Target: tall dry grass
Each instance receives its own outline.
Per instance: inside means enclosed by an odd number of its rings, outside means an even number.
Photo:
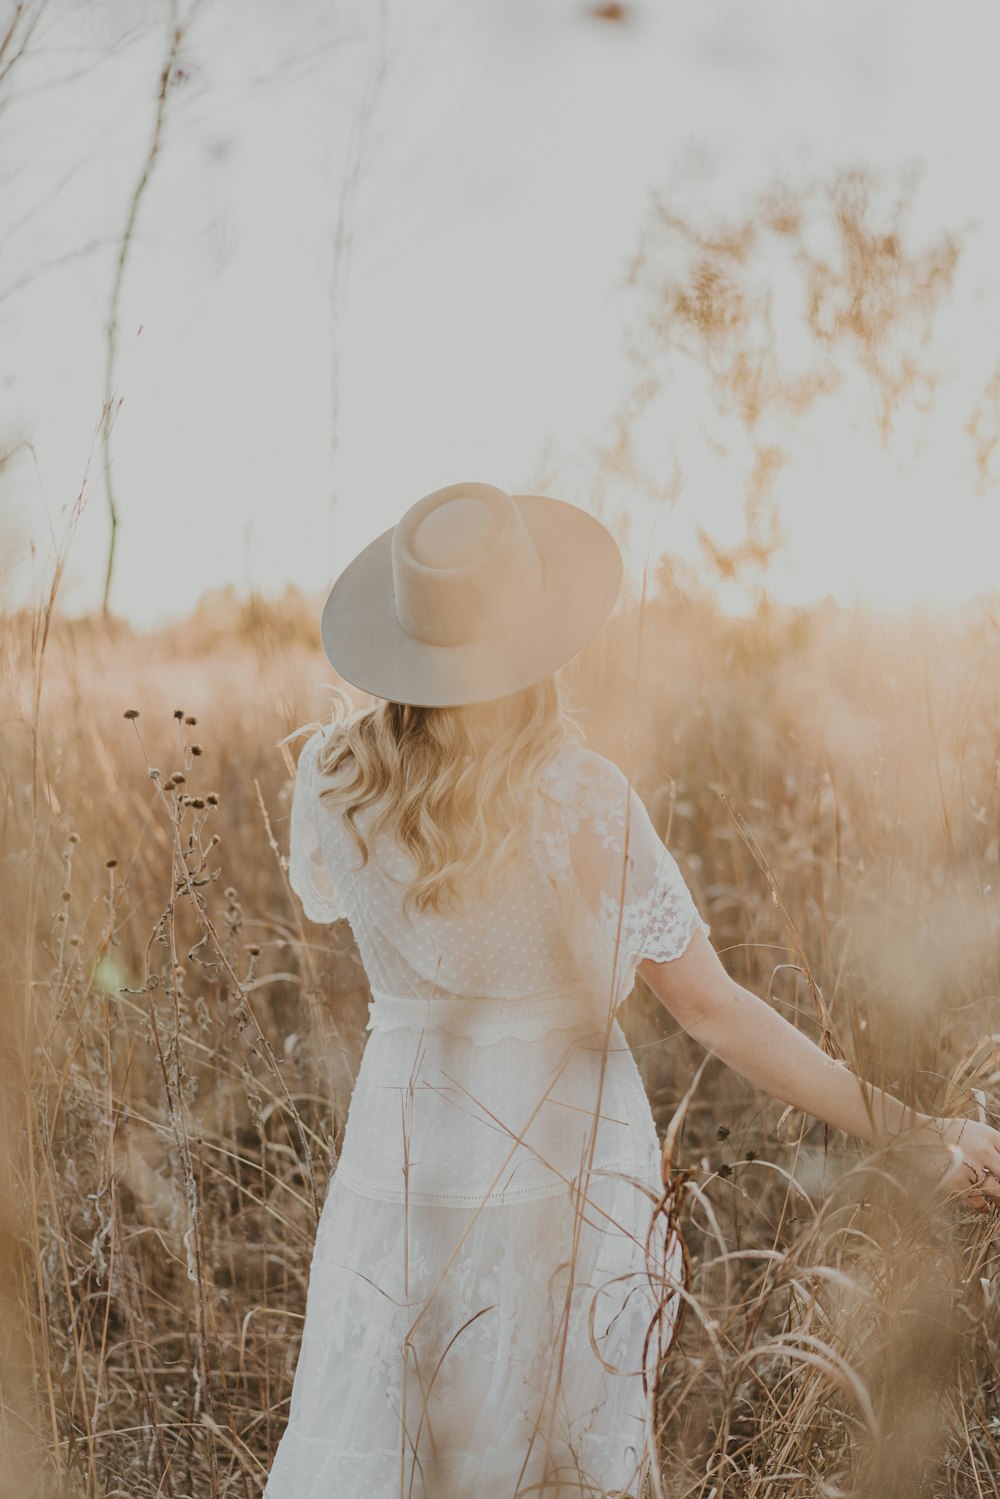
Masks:
[[[346,927],[311,927],[288,888],[285,866],[292,759],[276,742],[299,722],[322,715],[328,671],[316,645],[316,609],[291,592],[279,603],[210,601],[183,624],[147,637],[112,621],[70,623],[57,616],[57,579],[45,605],[5,621],[2,650],[4,820],[3,1107],[3,1496],[257,1495],[287,1414],[315,1225],[337,1151],[364,1037],[366,981]],[[773,610],[736,622],[664,571],[662,592],[625,611],[580,660],[578,678],[593,743],[628,767],[683,868],[727,968],[866,1077],[929,1110],[997,1116],[1000,971],[1000,609],[985,604],[949,621],[924,614],[889,621],[855,609]],[[977,1496],[1000,1493],[1000,1320],[994,1222],[921,1195],[900,1162],[782,1106],[709,1057],[641,990],[624,1015],[663,1135],[690,1262],[684,1316],[657,1389],[659,1495]]]

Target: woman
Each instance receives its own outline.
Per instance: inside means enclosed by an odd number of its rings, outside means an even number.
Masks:
[[[557,670],[583,647],[610,614],[621,584],[621,559],[611,535],[589,515],[561,501],[466,483],[429,494],[355,559],[334,585],[321,618],[325,652],[343,678],[384,701],[315,730],[299,756],[291,818],[290,879],[312,921],[349,920],[372,987],[368,1038],[316,1241],[288,1424],[270,1472],[264,1499],[499,1499],[640,1492],[649,1459],[647,1394],[684,1296],[682,1248],[662,1206],[661,1151],[647,1097],[615,1012],[640,974],[685,1029],[761,1088],[868,1141],[896,1134],[907,1124],[929,1149],[965,1132],[951,1169],[976,1172],[978,1206],[996,1195],[1000,1133],[974,1121],[914,1119],[899,1101],[854,1079],[768,1005],[727,977],[680,871],[620,769],[587,748],[561,701]]]

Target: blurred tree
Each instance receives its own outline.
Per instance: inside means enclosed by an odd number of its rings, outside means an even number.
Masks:
[[[744,536],[734,544],[722,545],[701,526],[696,531],[709,570],[720,580],[739,579],[747,570],[763,573],[784,539],[774,496],[775,480],[788,460],[790,439],[803,418],[853,376],[872,393],[878,439],[885,445],[904,402],[930,409],[938,379],[927,352],[937,313],[952,284],[960,249],[955,235],[942,231],[930,244],[914,245],[908,232],[914,177],[880,177],[869,169],[850,169],[799,187],[783,181],[760,194],[744,217],[700,227],[658,193],[626,282],[640,294],[639,312],[628,343],[638,377],[609,444],[598,451],[602,465],[652,498],[675,500],[685,479],[679,458],[660,479],[643,462],[638,426],[673,419],[668,387],[680,372],[702,392],[704,436],[713,450],[744,461]]]
[[[603,3],[597,3],[590,5],[587,9],[587,14],[592,18],[619,24],[627,23],[630,13],[628,7],[617,0],[603,0]]]
[[[1000,442],[1000,361],[992,372],[966,428],[972,440],[977,471],[977,490],[983,494],[997,483],[997,477],[992,470],[993,457]]]

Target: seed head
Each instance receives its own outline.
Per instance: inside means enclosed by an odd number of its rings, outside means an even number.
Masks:
[[[71,832],[68,838],[68,843],[75,845],[80,843],[80,835],[75,832]]]
[[[116,868],[118,862],[116,858],[110,858],[106,860],[105,867],[110,870]]]
[[[136,720],[139,716],[139,711],[133,708],[126,710],[123,715],[126,720]]]
[[[185,715],[183,709],[175,709],[173,712],[173,717],[177,720],[183,720]]]
[[[63,902],[67,902],[71,900],[71,893],[68,889],[61,892],[61,898]]]
[[[197,721],[196,717],[192,715],[187,715],[184,720],[185,724],[192,726],[196,725]]]
[[[211,792],[207,794],[206,799],[207,803],[212,806],[217,806],[219,803],[219,795],[215,792]]]
[[[717,1128],[717,1138],[720,1140],[724,1140],[729,1137],[730,1130],[728,1125],[724,1124],[720,1124]]]
[[[206,804],[205,800],[201,798],[190,798],[190,805],[196,809],[201,810],[205,808]]]
[[[248,952],[251,957],[255,957],[259,956],[261,950],[259,946],[253,944],[248,947]]]
[[[161,778],[161,771],[156,767],[149,767],[148,774],[149,778],[156,780]]]
[[[199,744],[192,744],[190,747],[190,751],[193,756],[200,756],[203,752],[202,746]]]

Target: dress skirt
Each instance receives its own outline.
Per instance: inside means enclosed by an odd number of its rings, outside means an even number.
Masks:
[[[313,1251],[303,1332],[286,1427],[271,1468],[263,1499],[585,1499],[638,1495],[645,1468],[648,1400],[643,1390],[643,1360],[650,1379],[671,1342],[684,1270],[680,1243],[655,1205],[661,1191],[658,1141],[639,1071],[616,1022],[606,1047],[563,999],[498,1028],[490,1024],[463,1036],[435,1025],[414,1027],[404,1007],[375,999],[367,1044],[349,1110],[341,1157],[328,1189]]]

